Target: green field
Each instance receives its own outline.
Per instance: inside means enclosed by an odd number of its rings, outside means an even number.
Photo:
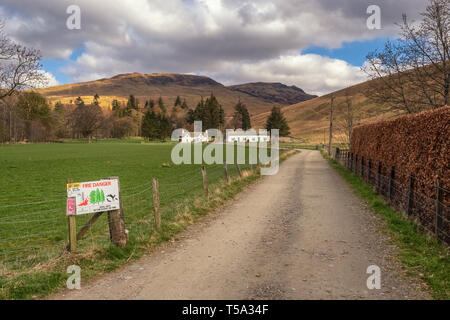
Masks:
[[[200,165],[173,165],[170,156],[174,143],[144,143],[140,139],[126,142],[114,141],[96,142],[91,144],[76,142],[54,144],[1,145],[0,153],[0,298],[29,298],[35,295],[46,294],[60,287],[66,277],[64,268],[73,262],[85,267],[87,277],[113,269],[127,261],[138,257],[147,249],[162,241],[170,239],[179,231],[194,221],[196,215],[204,214],[236,193],[249,181],[256,179],[257,175],[253,174],[242,180],[237,179],[238,171],[234,165],[229,165],[229,174],[234,181],[228,187],[225,183],[223,165],[207,166],[209,188],[212,195],[209,201],[204,197]],[[70,255],[64,252],[68,237],[67,218],[65,214],[66,196],[66,180],[70,178],[75,182],[98,180],[110,176],[119,176],[126,227],[129,231],[129,245],[123,250],[110,245],[107,217],[102,216],[84,238],[78,244],[77,254]],[[163,232],[156,232],[153,218],[152,181],[154,177],[159,179]],[[86,222],[91,215],[77,216],[78,231]],[[242,170],[250,169],[250,165],[241,165]]]

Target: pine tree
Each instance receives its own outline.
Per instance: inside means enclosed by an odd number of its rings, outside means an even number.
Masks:
[[[247,108],[239,99],[239,101],[235,107],[235,111],[233,119],[233,121],[235,129],[242,129],[246,131],[247,130],[251,129],[251,121],[249,113]]]
[[[180,96],[177,96],[174,106],[177,107],[177,106],[181,106],[182,102],[181,104],[181,100]]]
[[[274,107],[272,110],[271,114],[268,119],[266,125],[266,129],[269,131],[273,129],[278,129],[280,134],[280,136],[288,136],[290,133],[290,129],[285,118],[284,117],[281,112],[281,109],[278,107]]]
[[[94,97],[93,104],[97,106],[99,106],[99,98],[100,98],[98,94],[95,94]]]
[[[161,96],[160,96],[158,100],[158,105],[162,112],[165,113],[166,113],[166,108],[163,100]]]

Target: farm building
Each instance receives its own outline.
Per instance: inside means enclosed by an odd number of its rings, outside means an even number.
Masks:
[[[226,139],[227,143],[238,143],[251,142],[255,143],[262,142],[266,142],[270,141],[270,137],[268,135],[266,130],[260,130],[258,135],[254,130],[245,131],[241,130],[236,130],[234,131],[227,131],[227,135]]]

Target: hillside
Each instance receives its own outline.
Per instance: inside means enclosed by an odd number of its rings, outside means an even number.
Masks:
[[[265,83],[260,82],[256,83],[251,83],[227,87],[233,91],[247,94],[251,96],[260,98],[268,102],[273,102],[278,103],[284,105],[290,105],[309,100],[318,97],[314,95],[310,95],[306,93],[301,89],[295,86],[287,86],[281,83]]]
[[[351,98],[354,115],[354,125],[395,117],[401,114],[385,107],[373,104],[363,94],[367,87],[371,85],[371,80],[330,94],[288,106],[283,107],[282,111],[286,118],[291,129],[291,135],[296,138],[300,139],[303,143],[309,143],[314,144],[328,142],[329,133],[330,103],[332,95],[335,95],[334,128],[335,136],[334,138],[336,143],[346,143],[348,140],[344,133],[345,125],[343,120],[346,114],[346,94]],[[258,114],[252,119],[256,127],[263,127],[269,114],[269,112]]]
[[[291,89],[287,87],[277,93],[276,90],[267,90],[270,94],[265,93],[263,89],[251,94],[233,89],[225,86],[208,77],[192,75],[170,74],[148,74],[133,73],[118,75],[112,78],[80,83],[57,86],[38,90],[52,102],[60,101],[68,104],[80,95],[86,103],[91,103],[95,94],[100,95],[100,105],[105,108],[109,108],[113,99],[125,102],[130,94],[137,97],[142,104],[145,100],[152,99],[157,100],[160,96],[164,99],[166,106],[172,106],[178,96],[187,101],[189,107],[194,108],[200,99],[208,96],[212,93],[218,98],[224,109],[227,116],[232,115],[235,105],[239,99],[246,104],[252,116],[269,111],[274,106],[283,106],[288,105],[298,97],[297,103],[310,97],[300,89]],[[270,83],[268,87],[274,87]],[[264,87],[263,83],[260,88]]]

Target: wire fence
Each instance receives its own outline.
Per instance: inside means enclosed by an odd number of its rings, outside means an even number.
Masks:
[[[380,195],[394,208],[404,213],[410,218],[414,220],[426,231],[434,236],[443,243],[450,244],[450,209],[448,201],[450,194],[449,190],[443,186],[440,180],[436,180],[434,188],[436,196],[433,198],[417,191],[418,186],[422,186],[427,184],[427,182],[418,180],[414,175],[402,171],[401,168],[387,167],[380,162],[375,164],[369,159],[365,159],[359,155],[353,154],[348,150],[333,148],[331,154],[334,159],[354,173],[359,175],[364,181],[373,186],[374,190]]]
[[[60,258],[66,250],[68,239],[68,220],[66,214],[66,195],[63,187],[61,193],[43,197],[30,197],[20,198],[20,196],[0,199],[0,277],[14,277],[30,270],[44,268]],[[187,211],[194,201],[209,201],[204,196],[203,179],[200,165],[185,165],[183,169],[161,177],[155,176],[159,181],[159,195],[162,225],[170,226],[174,223],[179,215]],[[154,211],[152,178],[140,184],[121,190],[121,198],[126,228],[128,232],[129,244],[133,246],[144,246],[148,240],[157,230],[154,218]],[[101,216],[92,226],[77,245],[77,253],[88,255],[111,246],[109,224],[108,217]],[[209,189],[213,196],[217,190],[221,190],[226,184],[223,164],[206,166]],[[232,181],[240,177],[240,172],[245,174],[256,173],[261,167],[257,165],[244,164],[239,169],[234,165],[227,165],[228,178]],[[78,215],[76,221],[77,230],[81,229],[93,215]],[[33,194],[33,190],[28,190],[28,194]],[[284,149],[281,154],[290,151]]]

